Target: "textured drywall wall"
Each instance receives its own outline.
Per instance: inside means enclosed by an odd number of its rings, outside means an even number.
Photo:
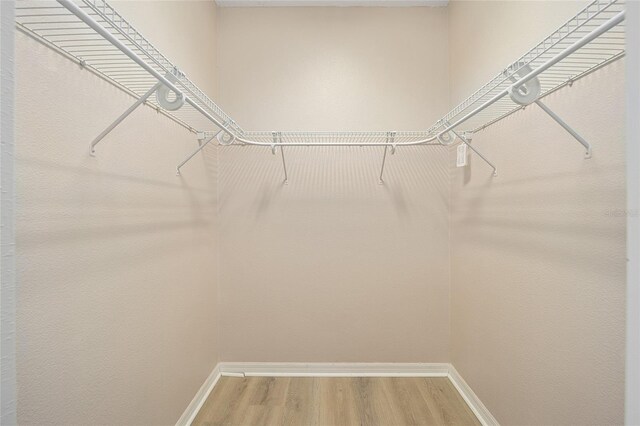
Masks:
[[[640,405],[636,403],[640,398],[640,161],[640,124],[637,119],[640,115],[640,2],[627,5],[626,28],[627,47],[626,62],[626,99],[627,177],[627,296],[626,313],[627,317],[626,328],[625,401],[625,424],[640,424]]]
[[[158,1],[148,0],[116,0],[109,2],[115,9],[195,83],[215,101],[217,76],[217,57],[215,48],[216,28],[217,23],[216,18],[217,9],[214,0],[162,0]]]
[[[584,160],[582,147],[535,105],[521,111],[475,135],[473,143],[499,167],[499,176],[493,179],[487,166],[472,154],[470,169],[452,169],[451,244],[452,355],[450,360],[501,424],[623,424],[624,408],[625,200],[624,118],[624,63],[619,61],[545,98],[544,102],[593,144],[593,159]],[[455,2],[450,7],[452,30],[473,24],[478,36],[463,43],[452,34],[452,63],[480,52],[491,58],[494,29],[503,27],[503,18],[511,25],[521,22],[525,29],[529,10],[539,10],[541,5],[524,3],[517,7],[508,2],[483,3],[483,14],[478,5]],[[540,34],[534,39],[543,39],[550,21],[563,21],[581,6],[546,3],[548,17],[540,16]],[[453,78],[451,87],[462,86],[477,76],[469,69]],[[499,17],[503,7],[514,13]],[[489,76],[500,71],[497,66]]]
[[[531,1],[512,1],[454,0],[449,3],[449,28],[450,50],[448,57],[450,64],[450,97],[452,105],[456,105],[500,72],[506,67],[570,19],[590,1],[574,1],[553,0]]]
[[[95,159],[88,155],[88,143],[108,124],[133,102],[133,98],[20,32],[17,42],[17,265],[19,285],[18,300],[18,421],[23,424],[174,424],[216,364],[218,357],[217,324],[216,149],[194,158],[177,178],[174,166],[198,145],[194,134],[148,107],[141,107],[99,144]],[[179,53],[179,42],[187,49],[205,27],[210,41],[215,36],[215,5],[211,2],[145,2],[117,5],[144,34],[148,23],[171,21],[162,31],[175,31],[172,44],[147,36],[170,56]],[[215,49],[202,49],[176,60],[198,82],[208,84],[207,69],[213,70]]]
[[[283,186],[281,160],[267,149],[229,147],[220,151],[221,295],[222,357],[223,361],[424,362],[448,361],[449,340],[448,175],[446,149],[429,147],[398,150],[397,155],[388,157],[385,186],[377,183],[383,149],[359,148],[298,148],[286,150],[289,184]],[[448,109],[447,8],[325,8],[219,9],[219,75],[220,103],[245,128],[257,130],[407,130],[426,129]]]
[[[13,1],[0,2],[0,189],[0,353],[0,424],[16,424],[16,379],[15,375],[16,349],[15,341],[16,337],[15,322],[16,311],[15,248],[15,120],[14,110],[15,106],[15,33],[14,29],[15,5]]]

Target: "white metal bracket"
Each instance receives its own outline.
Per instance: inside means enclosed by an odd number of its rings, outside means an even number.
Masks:
[[[514,84],[508,88],[509,95],[514,102],[524,107],[532,103],[537,105],[564,129],[586,149],[585,158],[588,159],[592,157],[592,149],[590,144],[579,134],[539,99],[538,100],[541,90],[541,84],[536,76],[518,87]],[[518,76],[523,77],[534,71],[527,65],[519,68],[516,72]],[[512,75],[507,76],[514,83],[518,80]],[[506,70],[504,75],[507,75]]]
[[[453,132],[449,131],[437,135],[438,142],[442,145],[444,146],[448,146],[454,143],[455,141],[455,135],[451,136]],[[448,121],[447,123],[446,121],[445,125],[449,125]]]
[[[276,146],[280,145],[279,146],[282,160],[284,175],[284,184],[288,184],[288,177],[285,158],[284,153],[284,146],[282,146],[282,136],[281,132],[272,132],[273,141],[272,148],[272,154],[275,155],[276,153]]]
[[[141,105],[146,102],[147,99],[163,85],[161,82],[157,82],[152,88],[139,98],[122,114],[104,130],[91,142],[90,147],[90,154],[95,157],[95,146],[116,127],[127,117],[135,110]]]
[[[497,176],[497,169],[493,163],[488,160],[485,156],[474,147],[470,143],[473,133],[466,132],[462,134],[457,133],[456,131],[452,130],[452,133],[460,139],[462,143],[463,143],[477,155],[486,163],[493,169],[493,177]]]
[[[207,137],[204,132],[200,132],[196,135],[198,136],[199,145],[197,149],[193,151],[190,155],[177,166],[176,171],[176,175],[180,176],[180,170],[182,166],[183,166],[192,158],[199,152],[203,149],[222,132],[222,129],[209,137]]]
[[[592,156],[592,149],[590,143],[588,142],[570,126],[565,122],[554,112],[540,100],[536,100],[535,103],[548,115],[562,127],[575,139],[586,149],[585,156],[586,159],[590,159]]]
[[[384,184],[383,177],[384,170],[386,162],[387,153],[390,143],[391,145],[391,154],[394,155],[396,151],[395,136],[397,132],[393,131],[391,132],[387,132],[386,137],[386,144],[384,148],[382,163],[379,178],[379,183],[380,185]]]
[[[497,169],[494,164],[490,161],[478,150],[474,147],[470,143],[473,133],[471,132],[466,132],[460,133],[451,128],[450,124],[447,120],[443,125],[450,128],[450,130],[445,132],[438,135],[438,139],[441,144],[445,146],[453,145],[457,137],[463,143],[477,155],[486,163],[493,169],[493,176],[497,176]]]
[[[169,111],[174,111],[180,109],[184,104],[185,98],[183,93],[174,93],[175,97],[173,100],[170,100],[171,89],[165,85],[161,85],[156,92],[156,99],[159,106]],[[180,78],[185,76],[176,66],[173,69],[166,73],[165,78],[172,83],[178,83]]]
[[[225,131],[221,132],[217,132],[217,139],[219,144],[223,146],[227,146],[232,144],[236,140],[235,136]],[[224,123],[224,127],[225,127],[229,124],[228,123]]]

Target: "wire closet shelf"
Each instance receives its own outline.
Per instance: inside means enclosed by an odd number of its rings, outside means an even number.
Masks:
[[[467,145],[496,171],[494,166],[469,143],[473,133],[479,131],[529,104],[536,103],[585,148],[587,158],[591,153],[591,145],[542,102],[543,97],[624,56],[625,48],[624,25],[624,4],[622,0],[594,0],[565,24],[511,64],[425,131],[381,132],[248,132],[242,128],[115,10],[102,0],[17,0],[16,5],[16,19],[18,28],[56,50],[132,95],[137,101],[91,143],[91,149],[139,105],[147,103],[195,133],[203,143],[178,168],[183,165],[208,143],[215,139],[222,145],[243,144],[271,147],[275,155],[275,147],[298,146],[381,146],[395,151],[398,146],[423,145],[450,145],[458,141]]]
[[[526,105],[517,102],[509,96],[504,96],[481,111],[472,112],[502,93],[508,92],[514,82],[534,72],[542,71],[536,76],[540,87],[538,95],[533,97],[539,99],[559,89],[624,56],[625,50],[624,13],[624,2],[619,0],[597,0],[592,2],[566,23],[530,50],[508,66],[501,72],[454,108],[435,124],[435,129],[441,129],[469,115],[464,125],[466,130],[476,132],[501,119]],[[586,40],[592,32],[598,35]],[[579,45],[575,50],[570,48]]]
[[[189,97],[195,105],[186,102],[179,108],[173,110],[174,106],[168,105],[175,100],[168,97],[167,107],[163,108],[159,102],[157,90],[153,90],[149,98],[145,100],[155,108],[169,116],[193,132],[203,131],[212,127],[211,120],[202,113],[201,109],[212,115],[232,132],[241,133],[243,129],[214,102],[194,83],[186,76],[112,7],[103,0],[86,0],[63,2],[57,2],[50,0],[17,0],[16,5],[16,19],[18,28],[49,46],[62,52],[82,66],[91,70],[136,98],[141,98],[160,82],[150,70],[170,80],[181,93]],[[103,29],[103,35],[73,12],[78,12],[90,19]],[[135,60],[121,49],[121,45],[138,57],[139,61]],[[107,33],[113,38],[106,38]]]

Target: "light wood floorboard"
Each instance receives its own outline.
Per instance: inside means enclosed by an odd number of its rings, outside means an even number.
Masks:
[[[480,424],[465,402],[447,378],[323,378],[301,377],[221,377],[217,384],[195,419],[192,425],[238,425],[343,426],[359,425],[374,426],[434,425],[476,425]]]

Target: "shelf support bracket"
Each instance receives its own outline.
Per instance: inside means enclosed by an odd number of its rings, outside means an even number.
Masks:
[[[585,158],[588,159],[592,157],[592,149],[590,144],[579,134],[570,126],[564,121],[553,111],[540,100],[536,100],[535,103],[548,115],[562,127],[575,139],[586,149]]]
[[[284,184],[288,184],[288,175],[287,171],[285,158],[284,153],[284,146],[281,145],[282,141],[282,137],[281,132],[272,132],[273,142],[272,148],[272,152],[275,156],[276,150],[276,146],[279,145],[281,156],[284,174]]]
[[[212,136],[207,138],[204,133],[198,133],[198,140],[200,143],[197,149],[193,151],[190,155],[179,164],[176,169],[176,175],[180,176],[180,169],[198,153],[201,151],[212,141],[222,132],[222,128]]]
[[[386,143],[384,149],[381,168],[379,178],[379,183],[380,185],[384,184],[383,176],[389,145],[394,143],[395,137],[396,132],[387,132],[386,139]],[[392,144],[392,154],[395,154],[396,146]]]
[[[456,136],[470,149],[477,155],[486,163],[493,169],[493,177],[497,176],[497,170],[496,166],[485,157],[481,152],[471,145],[470,140],[465,134],[464,136],[452,129],[452,133]]]
[[[158,82],[152,88],[139,98],[122,114],[104,130],[91,142],[90,147],[90,155],[95,157],[95,146],[116,127],[127,117],[135,110],[141,105],[157,90],[162,86],[162,83]]]
[[[592,155],[591,145],[579,134],[538,98],[541,90],[537,77],[529,81],[519,88],[512,86],[509,89],[509,94],[512,100],[516,103],[525,106],[534,103],[537,105],[586,149],[585,158],[589,159]],[[528,65],[519,70],[519,76],[524,77],[532,71]],[[513,74],[508,77],[515,84],[517,81]],[[529,85],[532,87],[525,87]],[[505,70],[505,75],[507,74]]]

